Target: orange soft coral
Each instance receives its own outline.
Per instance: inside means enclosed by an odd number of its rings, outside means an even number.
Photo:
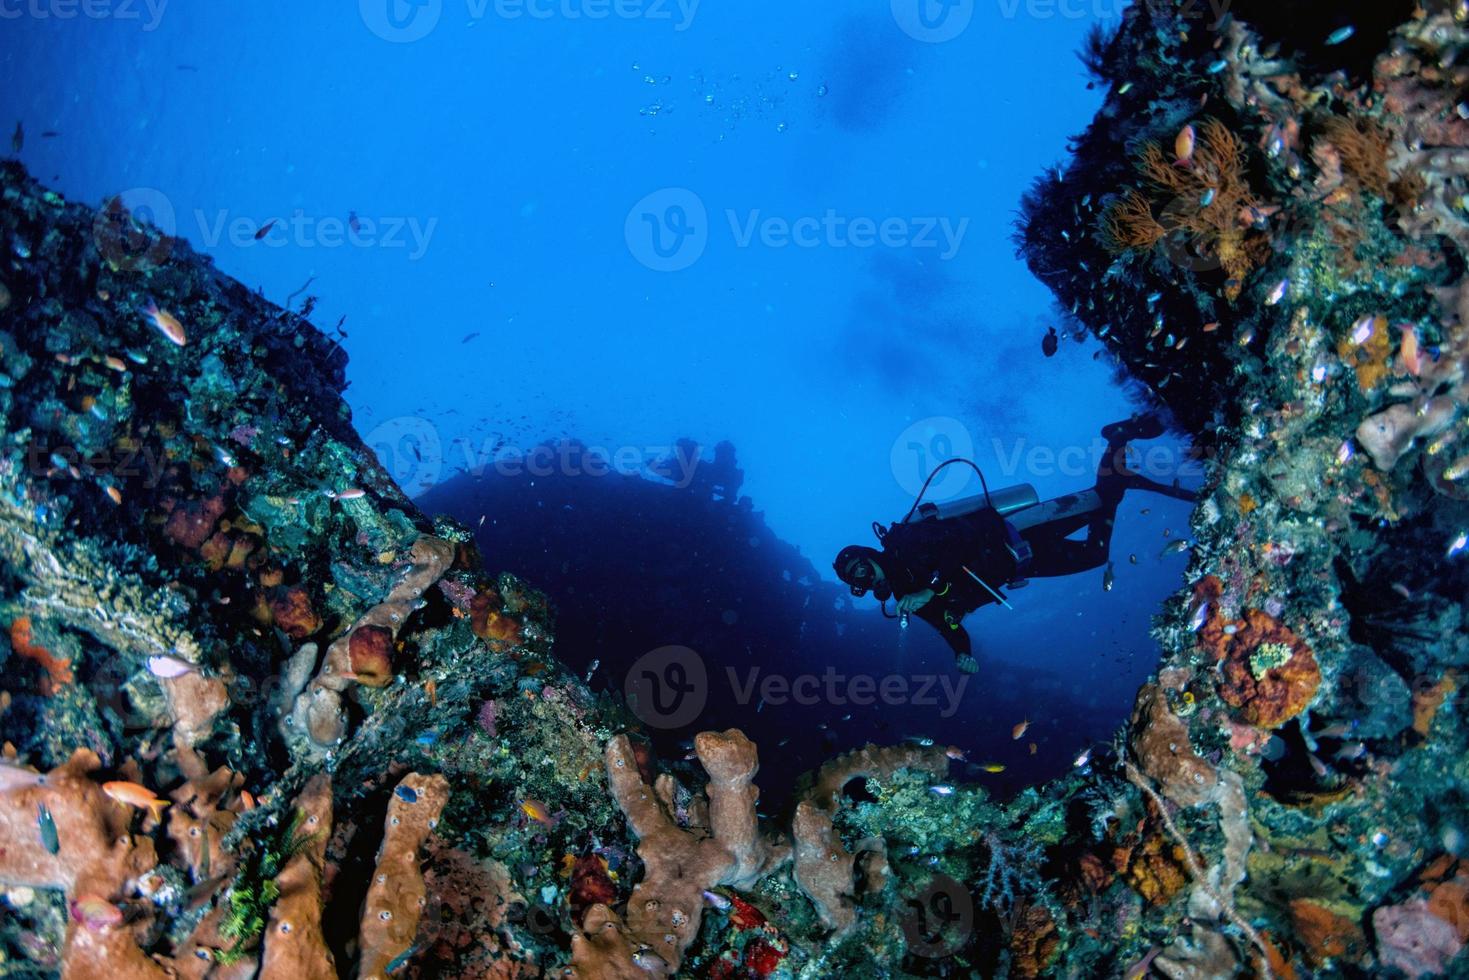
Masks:
[[[1103,235],[1104,241],[1111,250],[1118,252],[1129,250],[1147,251],[1153,248],[1166,236],[1167,231],[1154,215],[1151,203],[1146,196],[1135,190],[1130,190],[1104,214]]]
[[[498,592],[493,589],[488,589],[474,596],[470,608],[471,624],[474,634],[482,639],[514,646],[521,642],[521,625],[516,619],[506,614],[503,603]]]
[[[301,586],[284,587],[279,586],[270,591],[267,600],[274,623],[291,638],[298,641],[318,631],[323,625],[313,606],[307,591]]]
[[[1413,721],[1412,728],[1417,734],[1426,738],[1430,734],[1434,720],[1447,697],[1456,688],[1456,679],[1452,673],[1446,675],[1433,685],[1421,684],[1414,689],[1412,696]]]
[[[1324,139],[1334,151],[1344,177],[1359,188],[1384,198],[1388,196],[1390,181],[1388,164],[1389,148],[1389,137],[1386,131],[1373,121],[1361,118],[1333,117],[1324,126]]]
[[[1043,905],[1033,904],[1028,906],[1020,913],[1014,926],[1009,945],[1013,957],[1011,975],[1018,978],[1035,978],[1044,974],[1060,944],[1060,939],[1055,922],[1048,910]]]
[[[1365,394],[1377,387],[1387,374],[1391,358],[1392,342],[1387,320],[1380,316],[1373,318],[1369,335],[1359,344],[1350,336],[1344,336],[1337,345],[1337,353],[1346,364],[1355,369],[1359,390]]]
[[[1312,962],[1319,966],[1334,958],[1360,956],[1365,947],[1365,938],[1359,923],[1311,899],[1293,899],[1289,907],[1296,938]]]
[[[21,616],[12,621],[9,630],[10,639],[13,650],[22,657],[33,660],[46,671],[49,690],[72,683],[71,660],[59,657],[35,642],[32,622],[29,616]]]
[[[1321,681],[1321,673],[1311,648],[1289,629],[1262,610],[1248,609],[1240,621],[1230,622],[1217,610],[1199,631],[1199,641],[1221,665],[1219,693],[1223,700],[1235,708],[1242,721],[1264,728],[1276,728],[1302,712],[1312,700]]]
[[[1158,833],[1145,839],[1141,844],[1128,850],[1118,852],[1118,858],[1126,861],[1122,870],[1129,885],[1151,905],[1167,904],[1187,883],[1186,856],[1181,848]]]
[[[1246,175],[1246,149],[1242,141],[1216,118],[1201,122],[1188,159],[1174,160],[1157,141],[1144,144],[1138,166],[1144,189],[1130,189],[1104,213],[1102,224],[1103,243],[1115,252],[1150,249],[1175,232],[1185,233],[1201,260],[1214,263],[1229,277],[1224,292],[1231,301],[1240,294],[1245,276],[1269,256],[1268,238],[1254,227],[1258,217],[1270,212],[1252,193]]]

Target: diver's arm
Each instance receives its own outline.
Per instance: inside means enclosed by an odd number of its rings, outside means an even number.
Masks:
[[[914,613],[929,603],[936,595],[933,589],[925,589],[905,595],[898,599],[897,606],[899,612],[906,613]]]

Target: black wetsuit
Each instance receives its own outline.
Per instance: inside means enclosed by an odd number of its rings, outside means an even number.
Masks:
[[[883,539],[883,550],[877,561],[886,578],[872,590],[877,599],[900,598],[932,588],[935,597],[913,614],[938,629],[957,657],[971,656],[971,640],[961,621],[977,608],[1001,601],[986,585],[997,591],[1020,579],[1069,575],[1101,567],[1108,562],[1117,509],[1127,490],[1145,490],[1188,501],[1196,499],[1193,492],[1161,484],[1126,469],[1126,441],[1133,433],[1121,425],[1104,430],[1109,442],[1097,474],[1095,488],[1101,506],[1084,513],[1035,525],[1019,532],[991,507],[947,520],[935,517],[894,525]],[[1068,537],[1085,527],[1087,535],[1080,541]]]
[[[878,600],[909,595],[931,588],[935,596],[913,614],[938,630],[957,656],[970,656],[971,640],[961,623],[964,617],[981,606],[998,601],[998,597],[977,580],[975,576],[997,591],[1015,578],[1020,564],[1009,546],[1012,536],[1003,518],[994,510],[988,508],[961,516],[942,520],[935,517],[894,525],[883,539],[883,554],[877,561],[886,578],[873,591]]]

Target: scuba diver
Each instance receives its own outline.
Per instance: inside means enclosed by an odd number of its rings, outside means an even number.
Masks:
[[[1156,438],[1165,430],[1160,420],[1151,413],[1102,428],[1106,446],[1093,489],[1040,502],[1029,484],[991,493],[982,472],[971,460],[947,459],[931,473],[906,517],[890,526],[872,525],[882,549],[853,545],[842,549],[833,564],[837,575],[859,597],[870,591],[881,601],[885,616],[887,599],[896,598],[897,616],[905,626],[909,615],[915,615],[937,629],[954,652],[958,669],[969,674],[978,669],[962,619],[979,607],[995,602],[1011,608],[1001,589],[1023,587],[1031,577],[1060,577],[1107,565],[1117,509],[1127,490],[1142,490],[1192,502],[1197,496],[1191,491],[1155,482],[1127,468],[1126,455],[1130,440]],[[969,465],[979,474],[984,494],[939,506],[922,500],[935,475],[953,463]],[[1068,537],[1085,527],[1087,535],[1080,541]]]

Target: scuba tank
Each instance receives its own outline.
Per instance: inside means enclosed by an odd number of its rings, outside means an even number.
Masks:
[[[1007,488],[943,503],[921,502],[901,523],[909,523],[930,518],[945,519],[961,516],[992,506],[1003,518],[1039,504],[1039,497],[1031,484],[1021,484]]]

